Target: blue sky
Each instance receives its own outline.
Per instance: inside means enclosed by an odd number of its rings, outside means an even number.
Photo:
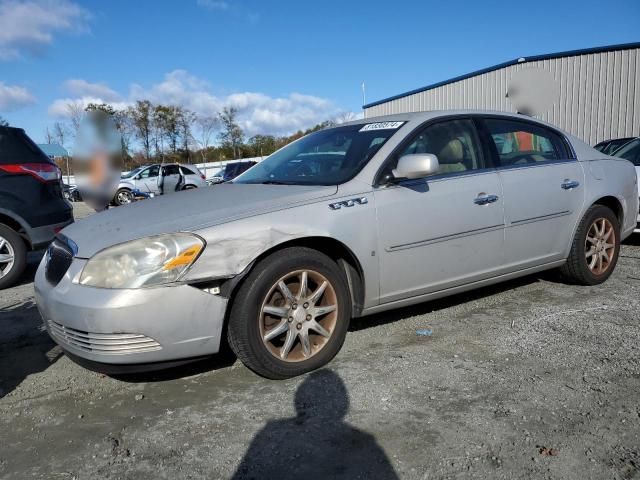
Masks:
[[[640,0],[477,1],[306,1],[210,0],[156,1],[0,0],[0,114],[14,125],[22,127],[37,141],[43,140],[43,130],[57,120],[65,120],[66,104],[103,100],[122,107],[140,97],[167,103],[180,103],[203,114],[211,114],[228,104],[241,111],[241,122],[247,133],[287,133],[345,112],[360,112],[362,80],[366,82],[368,102],[521,56],[639,41]]]

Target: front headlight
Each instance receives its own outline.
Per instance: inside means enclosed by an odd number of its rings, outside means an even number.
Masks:
[[[177,233],[144,238],[113,246],[99,252],[88,260],[80,276],[79,283],[84,285],[105,288],[136,288],[175,282],[183,274],[196,259],[204,247],[204,242],[200,237],[190,234]]]

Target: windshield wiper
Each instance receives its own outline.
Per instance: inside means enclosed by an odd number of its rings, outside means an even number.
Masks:
[[[255,182],[259,184],[272,185],[295,185],[295,183],[282,181],[276,180],[263,180],[265,181]]]

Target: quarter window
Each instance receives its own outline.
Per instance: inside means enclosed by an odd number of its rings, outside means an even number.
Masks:
[[[425,153],[435,154],[439,162],[439,171],[435,174],[449,174],[481,169],[486,167],[481,152],[472,120],[464,119],[445,121],[430,125],[420,132],[402,152],[398,158],[403,155]]]
[[[502,119],[484,119],[485,124],[496,148],[501,166],[506,166],[534,164],[562,160],[567,158],[566,152],[561,139],[558,135],[544,128],[529,123]]]

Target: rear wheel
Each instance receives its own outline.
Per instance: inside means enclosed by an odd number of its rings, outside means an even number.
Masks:
[[[25,269],[26,265],[27,250],[24,242],[20,236],[12,229],[6,225],[0,224],[0,289],[8,287],[14,284],[19,278]]]
[[[114,198],[114,203],[118,206],[128,204],[133,202],[134,196],[130,189],[123,188],[118,190]]]
[[[602,283],[612,274],[617,262],[620,246],[620,231],[618,219],[612,210],[602,205],[593,205],[586,213],[578,227],[567,262],[561,269],[561,273],[571,282],[586,285],[594,285]]]
[[[194,185],[187,185],[183,187],[183,190],[188,190],[198,188]]]
[[[327,256],[315,250],[302,247],[295,247],[279,251],[258,263],[243,283],[232,306],[228,332],[229,343],[234,352],[248,368],[267,378],[278,379],[293,377],[321,367],[330,361],[337,353],[344,342],[350,318],[350,296],[343,273],[337,264]]]

